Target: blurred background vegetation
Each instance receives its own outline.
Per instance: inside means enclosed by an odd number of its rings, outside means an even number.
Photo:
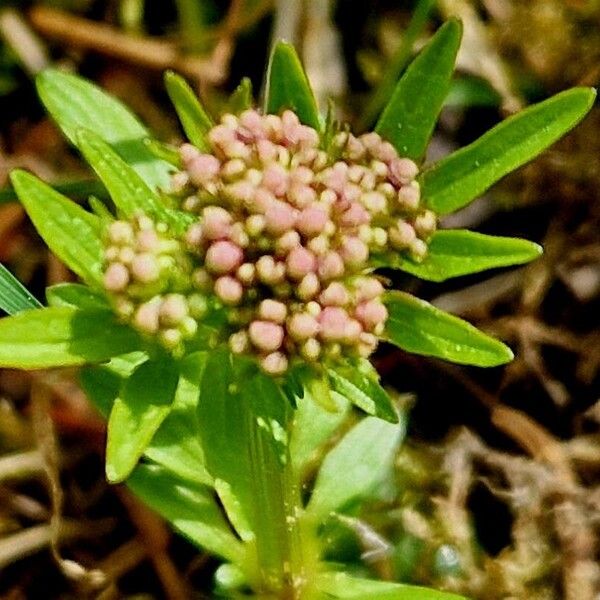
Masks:
[[[597,107],[573,133],[466,209],[445,220],[444,225],[528,238],[545,245],[545,256],[529,266],[432,285],[390,273],[397,284],[507,340],[518,356],[510,366],[484,371],[455,367],[383,347],[375,359],[386,384],[413,399],[408,440],[398,457],[396,476],[377,502],[332,527],[330,556],[352,563],[358,572],[457,591],[476,599],[595,600],[600,592],[599,546],[600,508],[600,319],[600,112]],[[43,112],[35,93],[34,74],[52,64],[91,78],[124,101],[166,142],[182,139],[162,86],[162,72],[171,67],[187,77],[211,110],[218,111],[242,77],[249,77],[259,97],[271,41],[284,37],[297,45],[322,108],[334,97],[340,115],[358,131],[369,128],[408,61],[446,17],[458,16],[466,27],[457,72],[427,160],[432,160],[473,140],[498,121],[525,106],[571,86],[600,84],[600,2],[596,0],[52,0],[0,3],[0,259],[41,298],[43,286],[73,278],[40,242],[7,184],[7,175],[14,167],[24,167],[81,199],[104,192]],[[13,600],[52,598],[207,598],[217,563],[169,532],[163,523],[120,486],[109,488],[103,480],[102,456],[104,425],[88,404],[71,371],[26,373],[0,371],[0,597]]]

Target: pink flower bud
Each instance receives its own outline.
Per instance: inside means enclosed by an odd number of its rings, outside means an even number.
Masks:
[[[160,268],[156,258],[153,254],[147,253],[141,253],[134,257],[131,266],[131,270],[133,275],[136,280],[142,283],[150,283],[158,280],[160,273]]]
[[[309,240],[307,244],[307,248],[317,256],[323,256],[329,251],[330,245],[329,241],[326,235],[323,234],[315,237]]]
[[[302,185],[309,185],[313,182],[314,178],[314,174],[313,170],[305,166],[300,165],[291,170],[289,174],[290,179],[292,183]]]
[[[222,166],[221,170],[221,174],[222,178],[226,181],[233,181],[240,178],[246,171],[247,168],[246,165],[242,159],[237,158],[228,161]]]
[[[129,282],[129,271],[122,263],[113,263],[108,266],[103,278],[104,286],[108,291],[115,292],[123,291],[127,286]]]
[[[401,208],[407,209],[412,211],[415,210],[419,207],[420,199],[420,189],[418,185],[415,181],[413,184],[402,186],[397,193],[397,201]]]
[[[437,220],[435,214],[431,211],[424,211],[423,213],[419,214],[415,220],[414,225],[415,230],[420,237],[429,238],[436,229],[437,224]]]
[[[364,206],[369,212],[373,214],[377,214],[386,212],[387,208],[387,200],[384,195],[378,192],[374,191],[370,191],[362,195],[361,199]]]
[[[218,240],[228,237],[230,230],[230,225],[232,218],[228,211],[221,207],[215,206],[209,206],[203,209],[202,218],[203,216],[202,224],[204,236],[207,240]]]
[[[208,138],[211,145],[221,148],[225,145],[230,143],[236,140],[235,130],[225,125],[217,125],[210,130],[208,134]]]
[[[317,203],[314,203],[301,211],[296,222],[296,226],[299,232],[305,236],[310,237],[318,235],[323,232],[322,231],[329,219],[327,210],[321,205]]]
[[[340,223],[346,227],[357,227],[364,224],[368,224],[371,218],[368,212],[363,205],[358,202],[352,202],[348,208],[343,213],[340,218]]]
[[[339,194],[342,193],[347,183],[348,165],[343,162],[337,162],[330,168],[322,172],[322,177],[324,185],[328,188]]]
[[[315,271],[317,264],[314,254],[302,246],[299,246],[291,250],[286,260],[287,272],[290,278],[297,280],[299,280],[309,273]]]
[[[245,229],[244,224],[240,222],[235,222],[231,227],[229,237],[232,242],[241,248],[247,248],[250,243],[250,238],[248,234]]]
[[[275,260],[271,255],[265,255],[260,257],[256,263],[256,270],[259,278],[264,284],[273,285],[280,283],[285,277],[285,266],[283,263],[277,262]]]
[[[190,182],[189,174],[184,171],[178,171],[171,176],[170,184],[169,188],[169,192],[173,194],[182,194]]]
[[[238,331],[230,336],[229,341],[229,346],[232,352],[236,354],[241,354],[245,353],[248,349],[249,344],[248,335],[246,331]]]
[[[360,136],[359,139],[362,143],[367,149],[371,153],[376,148],[381,145],[382,139],[380,135],[375,132],[370,132]]]
[[[199,150],[193,144],[185,143],[181,145],[179,150],[179,154],[183,164],[187,166],[190,162],[201,154]]]
[[[418,174],[418,168],[415,162],[407,158],[394,158],[389,165],[389,174],[391,181],[397,185],[405,185],[411,182]]]
[[[414,229],[410,224],[400,218],[395,225],[389,229],[389,240],[393,247],[400,250],[408,247],[416,239],[416,233]]]
[[[287,330],[289,334],[294,340],[301,341],[316,336],[319,331],[319,324],[315,318],[309,314],[305,313],[295,313],[289,320],[287,326]]]
[[[251,263],[243,263],[238,269],[236,273],[237,278],[242,284],[246,285],[250,285],[254,282],[256,271],[255,265]]]
[[[287,315],[287,309],[285,304],[281,302],[270,299],[265,299],[260,303],[258,310],[258,315],[262,320],[274,322],[280,324],[284,322]]]
[[[159,328],[159,310],[160,302],[153,300],[148,302],[141,304],[135,312],[134,323],[137,329],[147,334],[155,334]]]
[[[117,245],[125,245],[132,244],[134,240],[134,235],[132,226],[128,223],[123,221],[116,221],[111,223],[108,229],[108,235],[111,242]]]
[[[263,174],[262,185],[276,196],[282,197],[287,192],[289,176],[287,170],[279,164],[275,163],[266,167]]]
[[[355,298],[360,302],[377,298],[383,294],[384,288],[380,281],[374,277],[364,276],[355,281]]]
[[[366,262],[369,256],[369,250],[366,244],[357,237],[346,236],[343,240],[340,253],[346,265],[355,268],[363,266]]]
[[[363,159],[366,153],[366,148],[362,141],[352,135],[350,135],[347,143],[345,155],[351,160],[357,161]]]
[[[422,240],[417,238],[411,242],[409,247],[409,251],[411,255],[415,260],[419,262],[423,260],[427,254],[427,244]]]
[[[319,302],[324,306],[342,306],[348,303],[349,299],[349,295],[345,286],[339,282],[331,282],[319,296]]]
[[[269,114],[265,116],[265,127],[268,136],[271,141],[278,143],[282,140],[283,135],[283,131],[281,119],[278,115]]]
[[[259,159],[263,164],[268,164],[275,161],[277,158],[277,149],[276,145],[272,142],[268,140],[260,140],[256,143],[256,147]]]
[[[256,215],[251,215],[247,218],[245,223],[246,227],[246,231],[250,237],[256,237],[260,235],[265,229],[266,223],[264,215],[258,214],[254,214]]]
[[[296,211],[287,203],[279,201],[274,201],[267,209],[265,213],[266,225],[266,230],[273,234],[282,234],[289,230],[294,226],[296,219]]]
[[[148,229],[150,230],[143,230],[138,233],[136,240],[136,249],[141,252],[154,252],[158,250],[159,244],[159,239],[157,234],[154,230]]]
[[[284,137],[291,143],[296,143],[298,138],[297,131],[301,126],[298,118],[296,114],[289,110],[285,110],[281,116],[281,120],[283,132]]]
[[[347,312],[343,308],[335,307],[325,307],[318,317],[319,323],[321,327],[320,336],[323,340],[330,341],[340,341],[344,339],[346,334],[346,330],[349,320]]]
[[[361,356],[365,358],[369,357],[375,350],[378,344],[378,340],[376,336],[369,333],[364,332],[360,335],[358,347],[358,351]]]
[[[361,325],[357,320],[353,319],[349,319],[346,326],[344,337],[344,342],[348,344],[355,344],[359,341],[361,333],[364,331]]]
[[[181,323],[188,314],[188,306],[185,297],[180,294],[168,294],[160,305],[159,314],[161,324],[168,326],[174,327]]]
[[[341,277],[344,273],[344,263],[342,258],[336,251],[329,251],[323,256],[319,258],[318,265],[318,273],[322,280],[326,280],[335,279]]]
[[[218,274],[223,274],[228,273],[236,269],[242,264],[244,256],[242,249],[238,246],[230,241],[217,241],[210,246],[206,254],[205,264],[207,269],[212,272]]]
[[[226,186],[224,190],[227,197],[232,199],[235,202],[239,204],[247,204],[253,201],[256,190],[254,186],[249,181],[241,180]]]
[[[300,349],[301,355],[307,360],[312,361],[317,360],[320,354],[321,349],[321,345],[319,341],[314,338],[310,338],[303,343]]]
[[[311,272],[304,276],[296,289],[296,294],[299,299],[306,301],[311,299],[316,296],[320,289],[320,284],[318,276],[314,273]]]
[[[397,158],[398,156],[397,152],[392,144],[383,140],[381,143],[371,149],[371,154],[378,160],[388,163]]]
[[[267,355],[261,359],[260,364],[262,368],[267,374],[275,376],[282,375],[285,373],[288,367],[288,360],[286,356],[280,352],[274,352]]]
[[[214,289],[215,293],[224,304],[231,305],[236,305],[241,301],[243,293],[243,288],[240,282],[232,276],[222,276],[216,280]]]
[[[253,199],[253,207],[255,211],[261,213],[265,214],[270,207],[277,202],[276,198],[271,192],[264,188],[260,187],[254,190]]]
[[[258,320],[252,322],[249,327],[249,337],[254,346],[260,350],[266,352],[271,352],[280,348],[283,342],[284,332],[283,327],[277,324],[271,322]]]
[[[287,198],[296,207],[301,209],[306,207],[317,200],[317,195],[315,190],[307,185],[299,184],[293,184],[290,190],[289,190]]]
[[[206,154],[200,154],[193,159],[186,167],[191,181],[194,185],[201,186],[216,177],[220,169],[220,161],[212,155]]]
[[[379,323],[384,323],[387,318],[388,312],[384,304],[378,300],[371,300],[360,304],[356,307],[355,314],[356,318],[360,321],[367,330],[373,330]]]
[[[291,250],[300,245],[301,241],[300,236],[297,231],[293,230],[285,233],[277,239],[275,247],[278,256],[284,256],[288,254]]]
[[[315,130],[308,126],[301,126],[297,132],[297,136],[298,142],[301,148],[315,148],[319,145],[320,139],[318,134]]]
[[[240,114],[239,119],[240,124],[244,127],[254,132],[262,132],[264,128],[263,127],[263,121],[261,115],[256,110],[252,109],[247,109]]]

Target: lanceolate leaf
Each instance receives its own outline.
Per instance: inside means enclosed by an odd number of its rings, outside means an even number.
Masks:
[[[375,580],[371,580],[354,577],[345,573],[324,573],[320,575],[317,586],[319,590],[327,595],[327,597],[351,600],[363,600],[367,598],[371,600],[467,600],[463,597],[450,593],[438,591],[434,589],[422,587]]]
[[[291,109],[296,113],[301,122],[317,130],[321,130],[321,123],[317,106],[312,90],[294,47],[289,43],[281,41],[275,45],[270,58],[267,76],[267,83],[265,109],[266,113],[278,114],[285,109]]]
[[[251,80],[245,76],[231,95],[227,103],[227,111],[234,114],[239,114],[245,110],[251,108],[253,103],[253,92]]]
[[[54,254],[79,276],[91,285],[99,286],[102,275],[103,246],[100,237],[98,217],[84,210],[33,175],[24,171],[17,170],[11,173],[11,180],[22,203],[37,230]]]
[[[11,315],[27,309],[42,307],[39,302],[1,263],[0,266],[0,309]]]
[[[168,71],[164,78],[166,89],[178,115],[185,133],[188,138],[194,145],[203,150],[209,149],[206,138],[207,133],[213,127],[213,121],[201,105],[197,95],[183,78],[172,71]]]
[[[426,280],[439,282],[454,277],[475,273],[489,269],[527,263],[541,256],[542,249],[538,244],[522,239],[487,235],[466,230],[440,230],[434,234],[429,243],[427,256],[423,262],[417,263],[398,254],[379,258],[380,265],[399,269]]]
[[[387,295],[386,303],[389,313],[386,329],[387,340],[408,352],[441,358],[452,362],[483,367],[496,366],[510,361],[513,357],[511,350],[501,342],[485,334],[467,322],[436,308],[430,304],[411,295],[401,292],[392,292]]]
[[[52,307],[22,312],[10,317],[0,319],[0,366],[5,367],[32,369],[76,365],[105,361],[112,357],[139,349],[141,343],[138,335],[130,328],[117,322],[110,311],[82,311],[68,307]]]
[[[528,108],[502,122],[474,142],[435,164],[420,176],[423,195],[428,207],[440,214],[447,214],[464,206],[482,193],[503,176],[535,157],[578,123],[590,109],[595,97],[595,90],[586,88],[574,88]]]
[[[110,308],[105,298],[84,285],[75,283],[61,283],[46,288],[46,298],[49,306],[66,306],[82,309],[99,310],[109,310]]]
[[[406,70],[399,82],[389,102],[377,124],[376,131],[394,145],[400,155],[417,160],[422,157],[449,89],[455,61],[461,39],[462,29],[460,22],[452,20],[444,24]]]
[[[141,211],[157,220],[176,226],[183,226],[187,221],[187,216],[168,209],[158,194],[152,190],[132,168],[125,162],[96,134],[89,130],[79,130],[77,136],[79,147],[87,160],[108,189],[115,204],[124,215],[131,216]]]
[[[132,166],[151,189],[168,186],[171,168],[169,164],[155,157],[144,145],[143,140],[149,136],[149,132],[123,104],[92,83],[80,77],[49,68],[35,79],[39,95],[46,108],[70,140],[77,145],[76,135],[78,128],[85,128],[97,131],[107,143],[111,145],[126,162]]]
[[[106,474],[109,481],[114,483],[122,481],[127,478],[150,443],[154,435],[169,413],[175,396],[179,375],[175,362],[166,356],[162,356],[155,360],[149,360],[140,365],[126,381],[112,408],[108,423],[106,462]]]
[[[127,481],[128,486],[149,506],[161,515],[186,537],[198,546],[227,560],[239,564],[244,558],[244,549],[240,541],[236,538],[225,520],[210,488],[175,476],[163,467],[143,464],[138,466]]]
[[[377,416],[393,423],[398,423],[398,415],[389,396],[379,384],[377,373],[368,360],[360,359],[346,365],[331,367],[327,369],[331,389],[344,397],[366,413]]]
[[[326,456],[319,471],[311,499],[307,509],[318,522],[334,511],[340,511],[353,502],[373,495],[377,489],[391,474],[394,458],[405,433],[405,419],[401,417],[399,423],[390,423],[375,417],[368,417],[363,419],[347,433],[341,441]]]

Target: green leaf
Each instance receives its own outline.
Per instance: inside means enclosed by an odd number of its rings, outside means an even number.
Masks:
[[[360,130],[370,127],[393,94],[399,77],[409,61],[415,42],[422,32],[426,25],[431,11],[435,4],[435,0],[419,0],[412,12],[410,23],[402,35],[402,39],[397,50],[387,65],[381,81],[369,100],[360,118]]]
[[[389,102],[376,125],[375,131],[394,145],[400,155],[417,160],[422,158],[448,91],[462,34],[462,27],[460,21],[450,20],[442,26],[411,64],[401,78]]]
[[[251,79],[244,77],[229,98],[227,104],[227,112],[234,114],[240,114],[244,111],[251,108],[253,104],[253,91]]]
[[[487,235],[466,230],[440,230],[435,233],[429,243],[428,254],[423,262],[417,263],[399,254],[384,256],[376,259],[379,266],[397,268],[425,280],[440,282],[450,278],[480,272],[489,269],[527,263],[539,257],[543,251],[539,245],[523,239]]]
[[[534,158],[576,125],[590,109],[595,99],[595,90],[587,88],[573,88],[532,106],[505,120],[474,142],[436,163],[419,176],[423,197],[428,207],[440,214],[447,214],[464,206],[481,194],[502,177]]]
[[[144,144],[144,139],[149,137],[149,132],[123,104],[91,82],[80,77],[51,69],[47,69],[37,76],[36,83],[38,92],[42,102],[65,134],[73,143],[77,145],[76,135],[78,128],[87,128],[98,132],[102,137],[121,157],[125,162],[133,166],[140,177],[153,189],[164,188],[169,184],[171,168],[169,164],[153,156]]]
[[[317,586],[320,591],[331,597],[350,600],[363,600],[367,598],[371,600],[466,600],[465,598],[451,593],[443,592],[428,588],[382,581],[357,578],[345,573],[320,573]]]
[[[174,106],[186,135],[192,144],[203,150],[207,150],[210,148],[206,139],[207,134],[213,126],[213,121],[201,105],[197,95],[182,77],[172,71],[167,71],[164,76],[164,80],[167,92]]]
[[[171,411],[154,436],[151,443],[144,452],[146,456],[180,477],[201,483],[211,485],[212,479],[206,470],[203,449],[200,441],[197,417],[198,402],[200,393],[200,384],[204,373],[207,357],[206,352],[194,352],[180,362],[180,377]]]
[[[490,84],[487,80],[474,76],[464,75],[452,80],[449,92],[444,101],[444,107],[461,108],[479,107],[496,108],[500,105],[502,99],[500,95]]]
[[[84,156],[107,188],[115,204],[124,215],[129,217],[141,211],[147,215],[167,224],[178,226],[184,226],[187,220],[183,213],[178,214],[168,209],[159,195],[152,190],[134,170],[115,153],[110,146],[106,143],[93,131],[80,129],[77,134],[78,144]]]
[[[8,271],[4,265],[0,264],[0,308],[10,315],[29,309],[42,307],[40,302]]]
[[[84,200],[93,194],[102,198],[108,198],[107,192],[103,185],[98,180],[79,180],[53,184],[52,188],[56,191],[70,198],[78,200]],[[0,190],[0,204],[18,201],[18,197],[13,187],[9,187]]]
[[[100,237],[98,217],[87,212],[30,173],[16,169],[10,176],[18,196],[37,230],[53,253],[78,275],[91,285],[99,286],[102,279],[103,245]]]
[[[275,564],[281,559],[281,544],[287,535],[278,529],[286,520],[282,486],[279,477],[283,465],[287,460],[287,424],[289,405],[273,379],[259,371],[253,361],[232,356],[226,348],[220,348],[209,355],[202,381],[198,406],[198,421],[207,470],[215,480],[215,486],[230,518],[244,540],[253,539],[253,532],[261,532],[256,541],[266,548],[265,561]]]
[[[512,351],[506,345],[482,332],[465,321],[438,309],[424,301],[402,292],[392,292],[387,295],[386,303],[389,313],[386,328],[387,340],[408,352],[440,358],[457,363],[485,367],[501,365],[512,360],[513,356]]]
[[[238,564],[243,561],[245,552],[241,542],[234,536],[219,507],[210,488],[175,476],[161,466],[140,464],[128,479],[127,484],[144,502],[172,524],[174,528],[195,544],[227,560]]]
[[[398,423],[391,423],[375,417],[364,418],[348,432],[336,446],[327,454],[318,473],[313,492],[307,509],[317,521],[323,520],[335,511],[340,511],[353,502],[370,497],[391,475],[395,456],[405,433],[405,419],[402,415]]]
[[[377,416],[392,423],[398,423],[398,415],[389,396],[379,383],[378,374],[369,361],[365,359],[360,359],[344,365],[328,367],[327,372],[332,390],[338,393],[362,410],[371,415]]]
[[[267,74],[267,85],[265,103],[265,113],[278,114],[285,109],[289,109],[296,113],[301,122],[319,131],[321,130],[321,122],[315,98],[298,56],[293,46],[287,42],[279,41],[275,46],[271,54]]]
[[[117,322],[113,314],[107,311],[82,311],[68,307],[52,307],[22,312],[10,317],[0,319],[0,366],[9,368],[38,369],[52,367],[78,365],[104,361],[114,356],[138,349],[141,343],[139,336],[130,328]]]
[[[109,310],[110,308],[105,297],[95,292],[85,285],[74,283],[60,283],[46,288],[46,298],[49,306],[57,307],[64,306],[82,309],[97,310]]]
[[[106,459],[106,478],[112,483],[119,483],[127,478],[150,443],[154,435],[169,413],[175,396],[179,375],[175,362],[167,356],[160,356],[159,358],[142,363],[125,382],[123,388],[113,404],[108,423]]]

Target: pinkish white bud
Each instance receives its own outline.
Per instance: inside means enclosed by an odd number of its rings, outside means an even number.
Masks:
[[[366,244],[361,240],[358,237],[346,236],[343,241],[340,253],[346,265],[352,268],[355,268],[364,266],[369,256],[369,250]]]
[[[285,266],[283,263],[275,261],[274,257],[267,255],[265,255],[260,257],[256,263],[256,271],[259,279],[264,283],[270,285],[274,285],[280,283],[285,278]]]
[[[296,223],[296,226],[299,232],[305,236],[310,237],[318,235],[323,232],[325,226],[329,219],[328,212],[323,206],[316,203],[314,203],[301,211]]]
[[[348,344],[355,344],[358,342],[363,331],[361,324],[355,319],[349,319],[346,326],[344,337],[344,342]]]
[[[115,221],[109,226],[108,231],[110,241],[114,244],[119,245],[125,245],[132,244],[134,240],[134,236],[133,229],[129,223],[122,221]]]
[[[340,341],[344,339],[346,334],[346,330],[349,320],[347,312],[343,308],[335,307],[325,307],[320,314],[318,318],[321,329],[320,332],[320,337],[326,341]]]
[[[387,208],[387,200],[385,196],[379,192],[373,191],[363,194],[361,199],[364,206],[370,213],[375,214],[382,213],[386,212]]]
[[[420,238],[427,238],[431,236],[436,229],[437,223],[436,215],[431,211],[425,211],[416,217],[414,224],[414,228]]]
[[[263,164],[269,164],[277,159],[277,149],[276,145],[272,142],[268,140],[259,140],[256,145],[256,147],[259,159]]]
[[[370,132],[360,136],[359,139],[365,147],[371,153],[376,148],[381,145],[382,139],[380,135],[375,132]]]
[[[328,252],[330,247],[330,243],[326,235],[320,235],[315,237],[308,241],[307,245],[308,249],[316,255],[319,256],[325,255]]]
[[[194,284],[198,289],[206,291],[212,289],[213,280],[209,273],[204,269],[199,268],[193,271],[192,276],[192,280]]]
[[[215,293],[224,304],[231,305],[236,305],[241,301],[243,293],[243,288],[241,283],[233,277],[229,276],[222,276],[216,280],[214,289]]]
[[[205,238],[208,240],[220,240],[229,236],[232,218],[229,212],[223,208],[218,206],[206,206],[202,213],[202,224]]]
[[[275,235],[282,234],[289,230],[294,226],[296,219],[296,210],[286,203],[281,201],[274,201],[267,209],[265,213],[266,227],[267,231]]]
[[[314,338],[310,338],[303,343],[300,349],[300,353],[306,360],[313,361],[318,359],[321,351],[321,345],[319,341]]]
[[[219,172],[220,168],[220,161],[214,156],[207,154],[200,154],[191,160],[186,166],[191,181],[194,185],[201,186],[215,178]]]
[[[420,201],[420,189],[417,182],[413,182],[409,185],[406,185],[400,188],[397,193],[397,201],[400,207],[406,210],[414,211],[419,207]]]
[[[305,313],[295,313],[289,320],[287,326],[287,331],[292,338],[297,341],[301,341],[316,336],[319,331],[319,324],[316,319],[316,318],[309,314]]]
[[[246,171],[247,169],[245,162],[241,159],[238,158],[227,161],[221,168],[221,176],[226,182],[230,182],[240,178]]]
[[[382,141],[381,143],[371,149],[371,153],[377,160],[389,163],[393,160],[398,157],[398,155],[393,145],[386,141]]]
[[[190,226],[185,235],[185,240],[190,248],[199,248],[202,244],[204,240],[204,230],[202,224],[198,223],[195,223]]]
[[[258,320],[252,322],[249,327],[249,336],[252,343],[257,349],[266,352],[272,352],[280,348],[283,342],[284,332],[283,328],[279,325],[271,322]]]
[[[246,220],[246,231],[250,237],[257,237],[265,230],[266,223],[264,215],[258,214],[250,215]]]
[[[179,150],[179,154],[182,161],[185,165],[189,164],[190,162],[201,154],[199,150],[193,145],[188,143],[184,143]]]
[[[270,321],[281,325],[285,320],[287,315],[287,309],[284,303],[270,299],[265,299],[260,304],[258,310],[258,316],[265,321]]]
[[[358,346],[358,350],[360,355],[365,358],[369,357],[373,353],[377,347],[378,342],[378,338],[374,335],[369,333],[363,332],[360,336],[360,340]]]
[[[153,252],[157,251],[160,243],[159,238],[157,234],[154,230],[144,230],[139,232],[136,238],[136,249],[140,252]]]
[[[111,263],[104,274],[103,280],[105,288],[109,291],[114,292],[123,291],[127,286],[129,282],[129,272],[125,265],[118,263]]]
[[[367,330],[373,330],[379,323],[383,323],[387,318],[388,312],[384,304],[377,299],[361,303],[355,308],[355,316]]]
[[[159,336],[160,340],[165,347],[169,349],[174,350],[181,344],[183,335],[180,331],[176,329],[171,328],[160,331]]]
[[[419,262],[423,260],[427,254],[427,244],[422,240],[417,238],[411,242],[409,249],[410,254],[415,260]]]
[[[236,275],[240,282],[244,285],[249,286],[254,282],[256,273],[256,269],[254,263],[244,263],[237,269]]]
[[[118,261],[129,266],[137,254],[134,251],[131,247],[130,247],[121,248],[118,254]]]
[[[416,233],[414,229],[410,224],[400,218],[394,227],[389,229],[389,240],[393,247],[400,250],[409,247],[416,238]]]
[[[405,185],[411,182],[418,174],[418,168],[415,162],[407,158],[394,158],[389,165],[390,180],[397,185]]]
[[[358,202],[352,202],[349,206],[343,213],[340,218],[340,223],[346,227],[357,227],[364,224],[368,224],[371,218],[368,212],[364,206]]]
[[[278,256],[284,256],[288,254],[291,250],[299,246],[301,242],[300,236],[297,231],[292,230],[285,233],[277,239],[275,246],[276,252]]]
[[[319,296],[319,302],[324,306],[343,306],[349,302],[349,293],[345,286],[339,282],[331,282]]]
[[[345,269],[343,260],[339,253],[334,251],[330,251],[318,259],[318,273],[322,280],[329,280],[341,277],[344,273]]]
[[[206,258],[205,263],[208,270],[213,273],[220,274],[228,273],[236,269],[242,264],[244,256],[242,249],[231,241],[217,241],[210,246],[206,254]]]
[[[137,329],[147,334],[155,334],[159,328],[159,311],[160,301],[154,300],[141,304],[135,312],[134,323]]]
[[[134,278],[141,283],[151,283],[157,281],[160,275],[160,269],[159,264],[155,256],[149,253],[141,253],[134,258],[131,264],[131,270]]]
[[[234,202],[240,204],[250,204],[254,198],[255,192],[255,186],[249,182],[244,180],[240,180],[226,186],[224,189],[225,196],[229,198]]]
[[[306,301],[314,298],[320,289],[320,284],[318,276],[314,273],[311,272],[304,276],[296,289],[296,294],[299,299]]]
[[[317,194],[313,188],[302,184],[293,184],[287,196],[288,200],[296,207],[301,209],[306,207],[317,200]]]
[[[161,324],[172,327],[179,325],[188,315],[188,306],[185,297],[180,294],[168,294],[160,305],[159,314]]]
[[[280,352],[273,352],[264,357],[260,360],[260,364],[263,370],[270,375],[276,376],[284,374],[288,367],[288,360],[286,356]]]
[[[377,298],[383,294],[384,288],[380,281],[374,277],[364,276],[355,281],[354,285],[355,287],[355,297],[360,302]]]
[[[243,249],[248,247],[250,243],[250,237],[246,231],[243,223],[237,222],[232,225],[229,236],[231,241],[238,246]]]
[[[289,181],[289,176],[287,170],[279,164],[275,163],[266,167],[263,174],[262,181],[262,185],[276,196],[281,197],[287,192]]]
[[[229,346],[232,352],[236,354],[242,354],[248,351],[249,343],[248,335],[246,331],[240,331],[231,335],[229,339]]]
[[[314,272],[317,266],[317,261],[313,253],[301,246],[297,246],[291,250],[286,260],[287,273],[289,277],[295,280],[299,280],[306,276],[309,273]]]

